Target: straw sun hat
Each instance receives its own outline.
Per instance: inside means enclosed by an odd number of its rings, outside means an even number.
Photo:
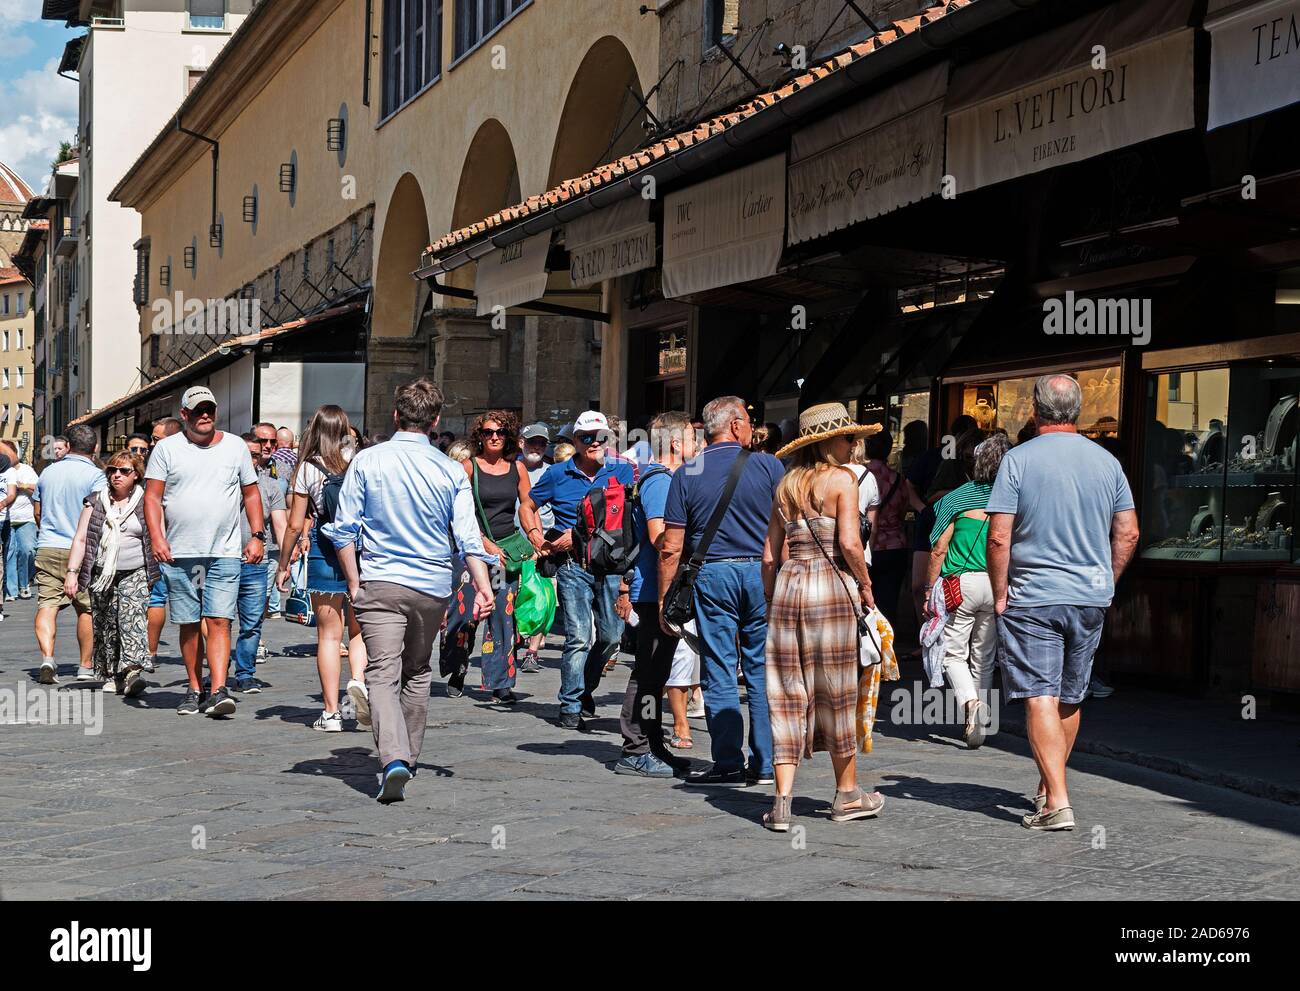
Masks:
[[[775,455],[782,459],[799,448],[837,436],[848,435],[865,437],[880,432],[883,427],[879,424],[859,424],[850,417],[846,408],[842,403],[834,402],[812,406],[799,415],[799,433],[798,438],[783,446]]]

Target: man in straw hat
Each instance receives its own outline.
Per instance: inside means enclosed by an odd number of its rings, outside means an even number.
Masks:
[[[766,693],[765,648],[767,625],[761,570],[763,548],[775,491],[785,470],[770,453],[752,452],[744,465],[728,508],[708,549],[694,587],[697,624],[702,648],[702,676],[707,723],[712,741],[713,766],[686,777],[687,785],[730,787],[773,783],[772,744]],[[707,446],[673,475],[664,512],[665,529],[660,553],[659,590],[661,602],[677,572],[684,547],[688,553],[698,545],[737,459],[750,447],[754,431],[743,399],[727,395],[705,405],[703,417]],[[750,762],[747,771],[743,749],[744,733],[736,674],[738,645],[748,693]]]

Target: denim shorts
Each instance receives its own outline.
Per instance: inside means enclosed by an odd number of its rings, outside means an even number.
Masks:
[[[150,594],[148,608],[164,608],[167,604],[167,584],[165,578],[160,577],[160,579],[150,587]]]
[[[1094,656],[1099,645],[1106,611],[1103,607],[1071,605],[1020,607],[1011,604],[997,620],[998,659],[1002,672],[1003,695],[1009,699],[1049,696],[1068,704],[1082,702],[1088,688]]]
[[[310,592],[325,594],[347,593],[347,580],[338,560],[336,548],[318,529],[312,532],[307,565],[307,587]]]
[[[219,558],[178,558],[173,563],[160,565],[167,588],[171,622],[182,625],[197,623],[205,617],[233,620],[236,615],[239,584],[242,564],[239,557]]]

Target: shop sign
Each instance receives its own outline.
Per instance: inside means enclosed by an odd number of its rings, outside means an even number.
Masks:
[[[638,196],[585,216],[565,226],[565,238],[570,257],[570,278],[574,287],[584,287],[651,267],[656,263],[656,227],[649,217],[649,202]]]
[[[1071,163],[1194,126],[1193,30],[1182,30],[1162,38],[1123,50],[1105,52],[1104,68],[1096,67],[1098,59],[977,104],[948,112],[948,173],[953,176],[957,193]]]
[[[945,63],[835,116],[800,131],[793,136],[789,174],[788,243],[793,245],[892,211],[938,192],[943,174],[943,100],[949,66]]]
[[[674,298],[711,289],[765,278],[776,274],[784,244],[786,213],[786,155],[782,154],[667,196],[664,211],[663,290],[665,297]]]
[[[546,293],[548,275],[545,267],[552,233],[548,231],[517,241],[479,258],[475,284],[478,317],[491,315],[496,307],[508,308],[538,299]]]
[[[1216,17],[1217,10],[1241,6],[1221,0],[1212,0],[1205,26],[1212,35],[1208,130],[1263,114],[1300,101],[1300,0],[1274,0],[1250,5]]]

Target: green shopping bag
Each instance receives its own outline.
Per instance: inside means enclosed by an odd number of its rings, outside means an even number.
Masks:
[[[517,632],[525,638],[548,632],[554,620],[557,604],[555,587],[550,580],[537,574],[535,560],[529,559],[522,563],[519,588],[515,596],[514,615]]]

